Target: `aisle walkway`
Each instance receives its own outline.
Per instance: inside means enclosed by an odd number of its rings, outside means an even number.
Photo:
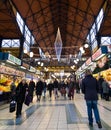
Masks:
[[[90,128],[88,125],[87,115],[86,111],[86,107],[84,99],[82,94],[76,94],[75,99],[74,101],[66,100],[63,99],[65,98],[59,98],[59,99],[55,101],[54,99],[51,101],[41,101],[40,103],[36,103],[36,98],[32,104],[28,107],[24,105],[22,116],[21,118],[16,119],[15,117],[15,113],[9,113],[8,110],[8,105],[0,110],[0,130],[98,130],[97,124],[96,124],[94,120],[94,124],[93,128]],[[103,126],[102,130],[111,130],[111,101],[109,102],[99,100],[99,108]]]

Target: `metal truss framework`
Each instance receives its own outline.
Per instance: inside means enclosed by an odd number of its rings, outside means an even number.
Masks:
[[[2,0],[2,5],[0,1],[0,14],[6,15],[11,17],[12,21],[0,19],[0,24],[2,25],[3,21],[5,23],[12,23],[14,24],[9,24],[10,26],[8,27],[12,27],[12,25],[17,24],[15,18],[13,7],[19,12],[23,19],[25,23],[35,38],[36,40],[36,44],[35,42],[34,47],[30,48],[34,51],[35,55],[39,55],[39,54],[36,47],[40,46],[43,51],[43,52],[47,52],[51,55],[55,55],[55,50],[53,49],[49,49],[49,47],[53,48],[54,47],[54,43],[58,27],[60,28],[63,44],[63,48],[62,55],[67,56],[71,54],[74,55],[78,53],[80,45],[82,47],[84,43],[92,25],[94,22],[100,10],[103,6],[105,2],[105,0],[95,0],[97,1],[91,0],[40,0],[22,0],[21,4],[19,0]],[[12,28],[10,28],[10,32],[17,34],[19,35],[15,37],[20,39],[21,37],[20,31],[17,26],[16,30]],[[110,10],[111,4],[110,4],[110,0],[108,0],[109,4],[109,5],[107,5],[106,15],[108,13],[107,12],[111,12]],[[84,55],[84,56],[86,56],[90,55],[90,51],[88,49]],[[7,39],[9,38],[14,40],[14,36],[9,37],[4,35],[5,37],[3,38]],[[8,31],[7,30],[6,26],[3,26],[4,30],[5,31],[0,31],[5,33],[4,34]],[[9,14],[5,13],[4,9],[4,5],[5,6],[9,13]],[[72,48],[72,46],[77,46],[79,47]],[[111,15],[107,15],[109,16],[108,19]],[[107,30],[107,26],[106,24],[106,28]],[[103,32],[104,28],[103,30],[100,32]],[[1,35],[0,33],[0,37],[2,37]]]
[[[82,0],[84,1],[78,0],[72,0],[74,1],[68,0],[29,0],[25,0],[20,4],[19,0],[11,0],[14,5],[21,15],[25,20],[27,25],[32,32],[36,40],[37,45],[38,47],[38,44],[41,48],[48,47],[54,47],[54,42],[58,26],[60,29],[63,43],[63,47],[78,45],[78,48],[84,44],[85,40],[86,37],[96,17],[99,12],[105,1],[104,0],[100,1],[96,1],[96,5],[93,0]],[[62,51],[62,55],[69,53],[69,55],[75,53],[79,50],[75,51],[77,48],[75,49],[66,49]],[[54,55],[56,51],[47,49],[42,51],[48,51],[50,55]],[[88,53],[90,52],[85,52]]]

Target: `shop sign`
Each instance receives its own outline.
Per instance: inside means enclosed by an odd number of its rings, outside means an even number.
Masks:
[[[27,73],[25,76],[27,78],[33,78],[33,75]]]
[[[9,60],[17,64],[17,65],[21,65],[21,60],[10,54],[8,54],[8,60]]]
[[[81,68],[82,68],[82,70],[86,69],[86,64],[84,63]]]
[[[0,65],[0,73],[12,75],[19,76],[21,77],[22,75],[24,78],[25,74],[25,73],[12,68],[6,66]]]
[[[8,53],[4,53],[4,59],[2,60],[8,60],[12,62],[13,63],[18,64],[16,65],[21,65],[21,60],[12,55]]]
[[[22,65],[24,67],[27,69],[29,69],[30,66],[28,66],[30,65],[23,62]]]
[[[30,66],[30,71],[32,72],[36,72],[36,69],[34,67]]]
[[[107,52],[107,47],[105,46],[103,46],[97,50],[92,56],[92,60],[95,61],[103,57]]]
[[[86,62],[86,66],[89,66],[90,65],[92,61],[91,62],[91,58],[89,58]]]
[[[111,52],[111,44],[107,46],[108,52]]]

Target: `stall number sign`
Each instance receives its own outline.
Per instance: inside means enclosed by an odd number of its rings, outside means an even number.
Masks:
[[[97,59],[95,58],[98,58],[102,53],[100,48],[99,50],[98,50],[92,55],[92,59],[95,60]]]
[[[9,53],[8,60],[9,60],[19,65],[21,65],[21,60],[17,58],[10,54]]]

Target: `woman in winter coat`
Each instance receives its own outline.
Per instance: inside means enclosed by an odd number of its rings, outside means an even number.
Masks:
[[[39,80],[36,84],[36,89],[37,101],[41,102],[40,101],[43,89],[43,83],[40,78]]]
[[[29,92],[31,99],[31,103],[33,100],[33,95],[35,87],[35,83],[32,78],[31,81],[29,83]]]
[[[28,91],[28,84],[26,83],[26,79],[22,79],[22,80],[18,85],[16,89],[16,99],[17,105],[16,116],[17,118],[21,116],[22,107],[24,102],[25,98],[26,91]]]
[[[75,82],[73,78],[71,78],[71,80],[69,84],[69,94],[68,95],[70,100],[73,99],[74,99],[74,91],[76,83]]]

